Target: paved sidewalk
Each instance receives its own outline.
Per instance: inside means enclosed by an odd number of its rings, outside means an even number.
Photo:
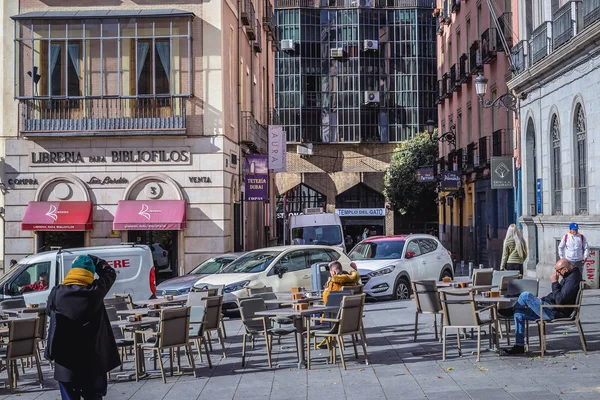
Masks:
[[[263,341],[257,339],[255,351],[250,352],[246,369],[241,369],[241,325],[239,320],[227,321],[227,359],[220,359],[220,346],[215,343],[212,358],[214,366],[211,370],[198,362],[198,379],[188,374],[167,378],[167,384],[163,384],[159,375],[137,383],[133,381],[110,381],[107,399],[137,399],[144,400],[175,399],[270,399],[275,400],[316,399],[320,400],[353,399],[486,399],[600,399],[600,290],[586,290],[582,318],[589,349],[587,357],[581,350],[575,327],[558,327],[551,330],[548,343],[549,356],[540,359],[536,330],[531,331],[531,354],[521,357],[500,357],[493,352],[482,352],[481,363],[476,363],[476,356],[470,353],[476,348],[474,340],[463,340],[463,357],[459,357],[455,345],[455,335],[451,335],[447,362],[441,361],[441,345],[434,340],[432,316],[421,316],[419,340],[413,343],[414,305],[412,301],[369,303],[366,308],[365,324],[371,365],[365,365],[360,349],[359,360],[355,360],[351,350],[347,354],[348,370],[344,370],[338,365],[314,365],[311,371],[290,368],[268,369]],[[0,399],[60,399],[51,371],[45,362],[46,387],[42,391],[37,384],[34,369],[27,370],[14,395],[9,396],[7,390],[0,391]],[[282,350],[274,345],[274,363],[295,360],[294,347]],[[546,281],[541,284],[540,294],[549,293],[550,282]],[[326,351],[314,351],[313,358],[326,357]],[[293,337],[283,339],[282,344],[293,346]],[[132,361],[126,361],[125,368],[132,371]],[[6,372],[0,373],[0,381],[6,382]],[[486,337],[481,347],[488,346]]]

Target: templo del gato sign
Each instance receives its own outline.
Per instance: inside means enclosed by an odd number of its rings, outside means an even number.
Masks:
[[[134,150],[129,150],[120,148],[116,149],[91,149],[71,151],[55,150],[33,152],[30,155],[30,165],[34,167],[37,166],[68,166],[84,164],[101,164],[110,165],[133,164],[188,164],[192,161],[189,148],[138,149]]]

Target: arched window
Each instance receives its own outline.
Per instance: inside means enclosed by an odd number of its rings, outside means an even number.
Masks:
[[[553,214],[562,214],[562,189],[561,168],[560,128],[558,118],[555,113],[552,117],[550,131],[551,135],[552,153],[552,166],[553,164],[552,173],[553,209]]]
[[[586,124],[585,115],[581,104],[578,104],[575,111],[574,128],[576,144],[574,153],[575,159],[576,193],[576,204],[575,211],[577,214],[584,215],[588,213],[587,171]]]

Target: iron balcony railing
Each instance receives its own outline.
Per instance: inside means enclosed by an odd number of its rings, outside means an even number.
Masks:
[[[586,27],[598,20],[600,20],[600,0],[584,0],[583,3],[583,19],[584,27]]]
[[[550,35],[552,23],[548,21],[543,23],[537,28],[533,31],[531,39],[531,49],[532,53],[531,57],[532,65],[535,64],[549,54],[551,50],[551,39]]]
[[[481,55],[480,42],[476,40],[470,47],[470,72],[473,76],[479,72],[483,71],[483,64]]]
[[[458,12],[460,10],[461,0],[450,0],[451,2],[451,11],[454,13]]]
[[[435,98],[435,103],[436,105],[442,103],[443,97],[442,99],[441,90],[441,80],[437,80],[435,84],[435,89],[436,93]]]
[[[253,23],[255,18],[254,15],[254,7],[251,0],[243,0],[243,4],[242,11],[240,14],[240,18],[243,25],[246,26],[251,26]]]
[[[248,111],[242,111],[242,130],[241,134],[243,142],[252,147],[257,151],[261,153],[266,153],[268,148],[267,144],[268,142],[268,133],[267,128],[258,122],[255,118],[253,113]]]
[[[483,137],[479,139],[477,148],[478,150],[478,161],[477,166],[480,168],[485,168],[489,166],[490,162],[490,152],[488,148],[489,146],[489,137]]]
[[[251,9],[250,13],[251,23],[245,26],[245,29],[248,40],[252,41],[256,40],[257,34],[257,26],[256,22],[257,20],[255,17],[255,10],[253,5],[251,5],[250,8]]]
[[[469,59],[468,55],[465,53],[460,57],[459,61],[458,68],[457,74],[458,72],[458,83],[461,84],[468,82],[471,78],[469,68]]]
[[[469,173],[473,171],[474,169],[475,156],[476,144],[474,143],[470,143],[467,147],[465,155],[464,166],[465,164],[465,172]]]
[[[253,50],[257,53],[261,53],[262,51],[262,28],[258,19],[256,19],[255,29],[256,33],[256,37],[253,43],[252,44]]]
[[[445,73],[442,75],[441,84],[441,98],[444,99],[447,97],[448,97],[448,84],[447,86],[448,79],[448,75],[449,74]]]
[[[556,11],[553,17],[552,29],[553,39],[552,46],[553,44],[553,52],[562,45],[569,41],[573,37],[577,34],[579,26],[581,20],[579,2],[577,1],[568,1]]]
[[[489,63],[495,59],[497,51],[496,48],[497,43],[496,32],[496,28],[489,28],[483,32],[481,38],[481,54],[483,63]]]
[[[264,30],[270,34],[275,28],[274,19],[274,14],[273,7],[271,4],[270,0],[265,0],[265,9],[263,19],[263,24]]]
[[[502,32],[507,43],[508,49],[511,49],[513,46],[513,30],[511,29],[512,25],[512,12],[504,12],[497,20],[500,31]],[[500,32],[497,31],[497,42],[496,47],[497,51],[504,51],[504,47],[502,41]]]
[[[457,85],[457,65],[455,64],[451,66],[449,76],[449,91],[452,92],[459,90],[460,90],[460,85]]]
[[[185,134],[186,124],[186,97],[165,96],[161,97],[113,98],[83,98],[79,99],[51,98],[21,99],[19,105],[22,135],[47,135],[58,136],[62,133],[67,136],[75,134],[100,134],[113,135],[120,133],[126,135],[132,131],[137,131],[141,134]]]
[[[520,41],[512,48],[511,53],[513,64],[513,71],[512,69],[513,77],[521,73],[527,69],[529,65],[528,55],[529,43],[526,41]]]

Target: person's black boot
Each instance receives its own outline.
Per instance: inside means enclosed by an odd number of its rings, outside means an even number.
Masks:
[[[521,355],[525,354],[525,348],[524,346],[520,346],[516,345],[509,349],[504,349],[503,352],[506,355]]]

